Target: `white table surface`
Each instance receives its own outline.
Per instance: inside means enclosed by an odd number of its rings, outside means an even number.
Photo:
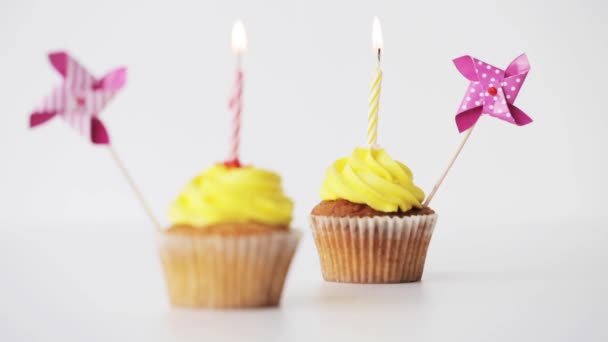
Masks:
[[[0,341],[219,341],[223,340],[274,341],[342,340],[459,341],[608,341],[608,234],[606,224],[578,223],[504,225],[477,220],[471,225],[444,223],[441,217],[429,251],[423,282],[393,285],[355,285],[327,283],[322,280],[313,241],[307,231],[294,261],[280,308],[237,311],[197,311],[171,308],[168,304],[153,235],[144,225],[69,226],[59,227],[4,226],[0,243]]]

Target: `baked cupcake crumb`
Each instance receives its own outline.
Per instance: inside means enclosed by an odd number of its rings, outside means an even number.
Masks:
[[[268,233],[278,231],[287,231],[289,226],[279,226],[260,223],[256,222],[238,223],[228,223],[223,223],[213,224],[202,227],[197,227],[185,224],[177,224],[170,227],[166,232],[170,234],[191,235],[201,234],[218,235],[226,235],[230,236]]]
[[[386,216],[400,217],[435,214],[434,210],[428,207],[418,208],[413,208],[405,212],[401,211],[393,212],[384,212],[378,211],[365,204],[355,203],[342,199],[335,200],[324,200],[314,207],[311,214],[317,216],[351,217],[363,217]]]

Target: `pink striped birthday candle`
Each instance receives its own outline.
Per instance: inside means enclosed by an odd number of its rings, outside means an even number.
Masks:
[[[232,46],[237,58],[237,64],[236,77],[233,92],[229,102],[229,108],[233,114],[232,118],[229,155],[225,165],[229,167],[241,167],[239,156],[242,108],[243,78],[243,71],[241,66],[242,56],[246,48],[246,34],[242,21],[238,20],[234,24],[232,32]]]
[[[237,167],[240,166],[239,155],[241,122],[242,106],[243,76],[243,72],[241,68],[237,69],[233,93],[229,103],[229,109],[233,112],[231,127],[230,149],[227,164]]]

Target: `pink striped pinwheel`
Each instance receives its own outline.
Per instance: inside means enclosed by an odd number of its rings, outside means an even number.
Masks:
[[[63,81],[60,85],[56,86],[30,116],[30,127],[35,127],[44,123],[56,116],[60,117],[85,137],[89,137],[94,144],[110,144],[110,139],[106,129],[98,117],[100,113],[113,97],[126,83],[126,68],[119,68],[109,73],[101,79],[96,79],[74,59],[64,52],[50,53],[49,58],[52,65],[63,77]]]
[[[530,68],[527,56],[523,54],[518,57],[504,70],[498,68],[467,55],[454,59],[453,62],[462,75],[471,81],[463,100],[456,115],[456,123],[460,133],[473,127],[482,114],[487,114],[519,126],[525,125],[532,122],[531,118],[513,104],[525,79]]]

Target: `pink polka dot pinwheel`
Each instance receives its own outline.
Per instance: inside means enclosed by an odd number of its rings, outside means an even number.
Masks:
[[[41,104],[30,115],[30,127],[35,127],[48,121],[54,117],[59,116],[82,135],[89,138],[95,144],[109,145],[110,141],[108,132],[98,117],[99,113],[125,84],[127,72],[125,68],[119,68],[109,73],[101,79],[96,79],[74,59],[65,52],[49,53],[49,59],[52,65],[63,77],[63,82],[54,88],[49,95],[45,97]]]
[[[533,122],[531,118],[513,104],[528,73],[530,66],[526,55],[522,54],[518,57],[504,70],[498,68],[467,55],[454,59],[454,64],[464,77],[471,81],[456,115],[456,122],[459,132],[463,132],[474,126],[482,114],[486,114],[520,126]]]

